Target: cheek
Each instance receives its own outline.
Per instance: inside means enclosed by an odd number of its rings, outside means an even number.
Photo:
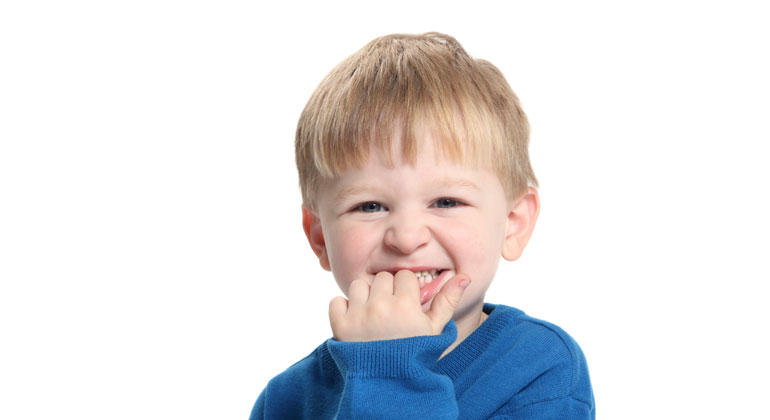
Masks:
[[[475,220],[466,222],[454,221],[442,227],[445,240],[457,262],[464,266],[460,269],[467,270],[471,269],[482,271],[477,274],[486,276],[494,273],[500,258],[505,234],[505,223],[491,223],[488,218],[479,217]]]
[[[478,224],[459,221],[450,221],[440,228],[447,247],[451,248],[456,257],[462,261],[478,263],[479,258],[486,253],[484,249],[490,245],[485,241],[486,231],[479,228]]]
[[[365,270],[371,254],[376,248],[378,242],[374,233],[371,229],[359,227],[351,227],[341,226],[330,234],[327,239],[327,249],[333,274],[343,292],[347,292],[347,285],[362,274]]]

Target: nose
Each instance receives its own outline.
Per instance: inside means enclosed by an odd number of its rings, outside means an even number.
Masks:
[[[425,246],[430,241],[431,235],[430,229],[419,218],[412,215],[403,214],[393,218],[393,219],[385,234],[384,241],[386,246],[401,254],[410,254]]]

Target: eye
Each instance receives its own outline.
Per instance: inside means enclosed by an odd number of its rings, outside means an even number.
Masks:
[[[385,210],[385,207],[380,204],[376,202],[370,201],[371,202],[366,202],[356,206],[353,210],[370,213],[377,212]]]
[[[436,200],[434,204],[435,207],[440,208],[452,208],[460,205],[461,203],[458,201],[454,199],[448,198],[441,198],[437,200]]]

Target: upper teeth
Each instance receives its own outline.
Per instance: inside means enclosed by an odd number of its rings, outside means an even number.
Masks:
[[[440,270],[434,269],[433,270],[421,271],[414,273],[418,276],[424,276],[429,275],[436,276]]]
[[[421,287],[432,282],[439,274],[440,270],[435,269],[431,270],[421,271],[415,273],[420,283]]]

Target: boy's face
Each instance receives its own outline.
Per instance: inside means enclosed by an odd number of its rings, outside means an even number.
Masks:
[[[321,184],[316,213],[304,211],[304,226],[310,243],[324,268],[332,271],[341,290],[347,295],[349,286],[355,279],[364,279],[370,284],[375,275],[382,270],[394,273],[404,268],[415,272],[441,270],[439,275],[430,284],[420,280],[423,311],[429,310],[432,298],[455,273],[467,273],[472,280],[455,311],[455,318],[480,310],[484,295],[494,276],[501,256],[511,260],[518,258],[532,231],[539,207],[537,193],[531,188],[521,201],[508,200],[496,174],[490,170],[474,169],[438,159],[427,136],[422,144],[414,166],[402,162],[398,153],[394,153],[394,165],[390,168],[377,153],[370,153],[368,162],[360,169],[351,168],[340,176]]]

